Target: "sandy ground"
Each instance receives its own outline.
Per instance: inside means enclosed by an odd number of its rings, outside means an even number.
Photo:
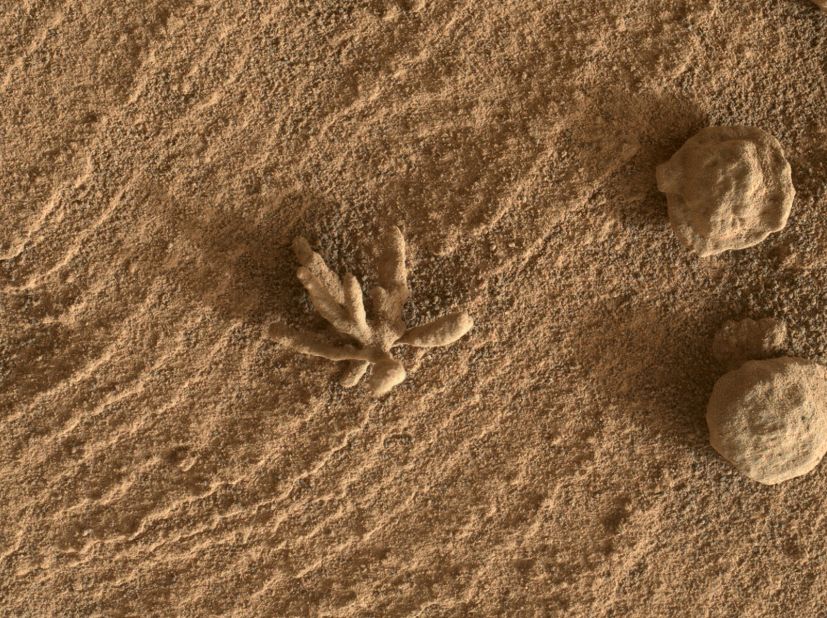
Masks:
[[[129,0],[0,0],[0,616],[823,616],[827,605],[827,465],[781,486],[764,487],[737,475],[709,446],[704,404],[721,370],[709,354],[713,333],[728,318],[777,316],[791,329],[790,353],[827,362],[827,17],[806,0]],[[272,321],[313,332],[323,329],[297,279],[289,241],[303,233],[337,270],[372,280],[376,233],[397,223],[409,242],[413,296],[405,314],[412,325],[458,308],[473,314],[476,329],[450,349],[402,352],[409,379],[383,399],[338,386],[336,364],[293,354],[264,336]],[[788,228],[752,249],[701,260],[684,250],[668,226],[664,197],[655,188],[654,169],[698,129],[711,124],[749,124],[768,130],[784,144],[798,192]]]

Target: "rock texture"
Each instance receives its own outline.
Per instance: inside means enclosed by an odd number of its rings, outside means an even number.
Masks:
[[[827,0],[812,0],[816,5],[822,9],[822,10],[827,11]]]
[[[779,143],[775,138],[758,128],[742,126],[706,127],[685,143],[670,160],[656,168],[658,189],[667,195],[669,219],[675,232],[683,243],[701,256],[709,256],[729,250],[743,249],[759,243],[771,233],[781,230],[786,224],[795,194],[791,178],[791,170]]]
[[[763,484],[776,484],[808,473],[818,464],[827,450],[827,369],[815,362],[793,357],[781,357],[776,359],[748,361],[739,369],[729,372],[719,379],[715,386],[707,408],[707,418],[712,446],[746,476]]]
[[[738,321],[730,320],[724,323],[714,337],[712,351],[714,358],[728,369],[735,369],[748,360],[765,359],[781,355],[787,335],[786,323],[775,318],[765,318],[757,320],[748,318]]]

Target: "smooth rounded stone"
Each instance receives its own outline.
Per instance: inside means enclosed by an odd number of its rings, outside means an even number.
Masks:
[[[812,0],[814,4],[815,4],[819,7],[824,11],[827,11],[827,0]]]
[[[677,236],[689,248],[704,257],[730,250],[744,249],[762,241],[771,233],[781,230],[786,224],[795,194],[791,177],[791,171],[780,144],[775,138],[758,128],[742,126],[705,128],[687,141],[669,161],[656,167],[658,189],[666,194],[670,222]]]
[[[787,335],[786,324],[782,321],[772,317],[756,320],[748,318],[737,321],[730,320],[724,323],[713,339],[712,350],[713,357],[729,369],[734,369],[740,366],[744,361],[769,358],[781,355]]]
[[[712,446],[744,475],[763,484],[776,484],[808,473],[817,465],[827,450],[827,368],[808,360],[792,357],[780,357],[775,359],[747,361],[739,369],[726,373],[715,385],[708,404],[706,417]]]

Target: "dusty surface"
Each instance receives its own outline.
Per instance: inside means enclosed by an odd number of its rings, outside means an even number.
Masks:
[[[727,318],[778,316],[790,327],[789,354],[827,362],[827,111],[827,18],[808,0],[535,0],[189,1],[1,0],[0,21],[0,605],[8,616],[675,616],[817,616],[827,604],[827,465],[785,484],[766,488],[739,475],[710,448],[703,411],[720,369],[709,353],[713,334]],[[389,224],[400,224],[409,245],[412,297],[405,316],[411,325],[462,307],[474,317],[474,331],[448,349],[404,352],[408,379],[383,400],[336,385],[336,364],[291,353],[263,336],[273,320],[313,330],[320,327],[295,276],[289,241],[303,233],[337,271],[371,276],[370,239]],[[653,170],[699,129],[712,123],[759,126],[779,139],[792,166],[797,195],[787,227],[756,247],[701,260],[684,249],[671,231]]]

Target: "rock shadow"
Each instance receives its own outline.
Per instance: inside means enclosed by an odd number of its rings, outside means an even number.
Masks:
[[[270,198],[257,196],[241,207],[195,211],[181,207],[165,209],[172,248],[168,251],[166,274],[172,277],[192,302],[206,304],[223,319],[238,320],[261,325],[277,320],[305,328],[325,328],[326,324],[312,309],[295,274],[297,264],[291,248],[292,240],[299,235],[303,235],[337,273],[353,272],[367,285],[374,275],[374,247],[372,241],[387,223],[378,224],[379,216],[366,217],[358,209],[339,204],[310,190],[290,189]]]
[[[623,112],[627,129],[637,137],[640,147],[620,173],[613,176],[611,186],[606,185],[605,190],[613,205],[611,214],[620,225],[631,232],[646,231],[663,227],[667,221],[665,196],[656,188],[655,170],[658,165],[666,161],[680,148],[687,139],[709,124],[709,117],[697,102],[677,92],[666,93],[654,97],[652,93],[637,96],[619,92],[614,92],[606,95],[603,104],[617,114]]]

